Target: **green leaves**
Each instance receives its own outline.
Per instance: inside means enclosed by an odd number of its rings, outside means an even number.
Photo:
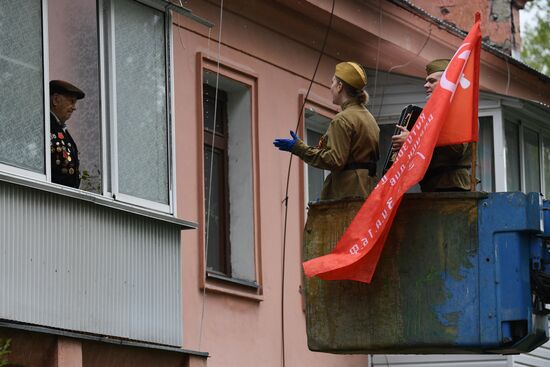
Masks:
[[[11,351],[9,350],[11,342],[11,339],[6,339],[4,342],[1,338],[0,341],[0,367],[3,367],[8,365],[7,355],[11,353]]]
[[[536,8],[537,10],[535,17],[537,21],[533,25],[527,24],[525,32],[522,36],[523,45],[521,55],[522,61],[540,72],[550,76],[550,0],[536,0],[527,4],[527,9]]]

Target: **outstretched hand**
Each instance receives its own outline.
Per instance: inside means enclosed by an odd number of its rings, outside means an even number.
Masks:
[[[391,139],[392,143],[392,151],[396,152],[397,150],[398,152],[408,137],[410,132],[408,131],[406,127],[398,125],[395,126],[400,130],[400,133],[396,135],[393,135]]]
[[[292,139],[283,139],[285,138],[276,139],[273,141],[273,145],[282,151],[286,151],[291,152],[295,144],[299,139],[297,135],[292,131],[290,131],[290,136],[291,134]]]

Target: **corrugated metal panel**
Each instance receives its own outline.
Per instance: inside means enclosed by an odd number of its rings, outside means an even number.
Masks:
[[[507,356],[491,355],[375,355],[373,359],[372,367],[446,367],[508,367]]]
[[[398,118],[403,108],[410,104],[414,104],[423,107],[426,101],[423,85],[425,83],[422,79],[409,77],[391,73],[381,72],[375,73],[375,70],[367,70],[367,75],[368,81],[367,88],[370,98],[368,108],[375,117],[387,116],[388,117]]]
[[[377,74],[374,70],[367,70],[367,75],[368,81],[367,88],[370,98],[368,105],[368,109],[377,119],[378,123],[388,123],[395,124],[402,110],[409,104],[413,104],[422,107],[426,104],[426,98],[425,91],[423,86],[426,81],[422,78],[417,78],[379,71]],[[479,108],[498,108],[501,106],[497,103],[499,96],[483,93],[480,95]]]
[[[181,345],[182,335],[179,259],[180,231],[178,226],[71,198],[0,181],[0,318],[59,328],[172,345]]]

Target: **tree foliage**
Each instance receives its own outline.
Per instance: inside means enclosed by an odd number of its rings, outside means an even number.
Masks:
[[[522,41],[523,45],[521,55],[523,62],[546,75],[550,75],[550,0],[534,0],[526,5],[526,11],[536,7],[535,23],[526,25],[524,34],[522,36]]]
[[[0,339],[0,367],[7,366],[8,364],[7,355],[11,353],[10,349],[11,339],[4,340]]]

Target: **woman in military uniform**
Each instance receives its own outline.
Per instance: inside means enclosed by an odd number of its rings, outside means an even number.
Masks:
[[[315,147],[309,146],[297,137],[295,133],[291,131],[292,139],[275,139],[274,145],[281,150],[290,152],[299,157],[308,164],[331,172],[325,180],[320,198],[322,200],[331,200],[349,197],[367,197],[377,183],[376,174],[376,162],[379,156],[379,128],[374,118],[365,106],[368,96],[364,90],[367,80],[365,71],[359,64],[352,62],[343,62],[336,65],[335,71],[330,88],[334,104],[340,105],[342,111],[335,116],[326,132]]]

